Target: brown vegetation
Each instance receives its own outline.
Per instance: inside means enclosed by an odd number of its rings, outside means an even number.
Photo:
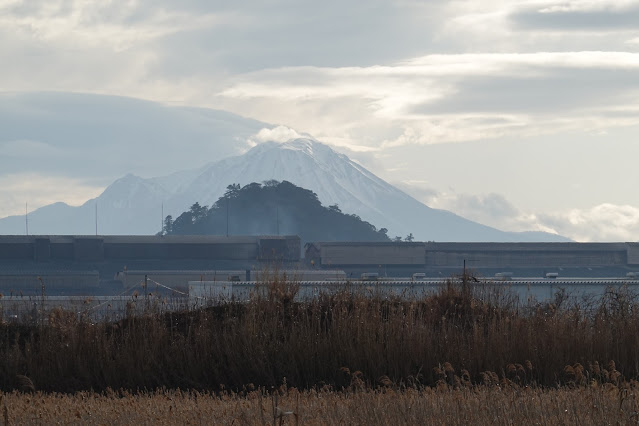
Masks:
[[[159,391],[148,393],[107,392],[100,394],[80,391],[76,395],[0,393],[0,405],[3,411],[5,424],[151,424],[164,425],[175,424],[314,425],[337,424],[368,425],[385,424],[461,425],[562,424],[598,425],[607,424],[636,424],[639,419],[639,400],[636,388],[625,389],[611,388],[548,389],[481,387],[464,389],[408,389],[401,391],[394,388],[382,388],[375,390],[334,392],[319,390],[302,391],[292,388],[279,388],[276,392],[253,391],[243,394],[225,392],[214,394],[205,392]]]
[[[224,389],[246,394],[257,388],[270,389],[286,384],[301,389],[349,390],[386,389],[423,391],[427,388],[466,389],[472,394],[473,385],[482,384],[499,389],[565,385],[576,388],[608,385],[620,387],[639,376],[639,305],[627,290],[612,291],[596,302],[568,305],[563,297],[550,304],[520,306],[505,293],[482,294],[480,288],[450,286],[437,294],[417,300],[346,291],[302,303],[294,301],[296,286],[274,280],[262,295],[253,297],[249,303],[231,302],[196,311],[134,317],[115,323],[93,323],[62,313],[53,314],[48,322],[31,325],[0,324],[0,389],[7,391],[32,386],[41,391],[70,392],[86,390],[126,389],[133,391],[167,388],[218,392]]]

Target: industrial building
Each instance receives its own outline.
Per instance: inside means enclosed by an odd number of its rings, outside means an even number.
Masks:
[[[469,243],[401,242],[368,243],[358,242],[318,242],[305,244],[303,260],[301,254],[300,238],[295,236],[0,236],[0,293],[41,295],[43,286],[48,295],[116,295],[145,279],[153,281],[157,291],[168,290],[161,285],[185,292],[188,281],[259,281],[271,271],[286,272],[287,276],[300,281],[355,280],[366,274],[387,277],[405,277],[444,278],[459,273],[465,267],[484,277],[507,276],[530,277],[546,277],[549,273],[561,277],[626,277],[628,273],[639,272],[639,243]]]
[[[459,271],[465,267],[478,271],[487,276],[506,271],[514,271],[517,276],[544,276],[549,272],[555,272],[563,276],[625,276],[627,272],[639,270],[639,243],[470,243],[408,242],[365,243],[345,242],[320,242],[305,244],[305,259],[308,265],[320,268],[337,268],[345,270],[352,276],[358,276],[362,273],[378,273],[382,276],[409,276],[414,273],[423,273],[427,276],[446,276]]]
[[[76,294],[80,288],[85,293],[94,293],[99,289],[100,277],[98,271],[45,271],[44,273],[26,272],[8,272],[0,273],[0,294],[3,296],[45,294]]]
[[[247,281],[247,271],[211,270],[131,270],[125,269],[117,273],[114,279],[120,282],[123,289],[143,288],[151,292],[160,292],[164,293],[171,292],[178,294],[182,293],[187,294],[189,281],[228,281],[232,282],[237,281]]]
[[[218,236],[0,236],[0,261],[33,261],[42,263],[56,261],[95,262],[135,259],[135,260],[245,260],[250,259],[258,261],[280,260],[285,261],[298,261],[300,257],[300,239],[296,236],[232,236],[228,237]]]
[[[128,274],[130,282],[143,278],[147,275],[167,279],[172,284],[180,283],[183,290],[188,280],[195,280],[204,275],[208,279],[215,276],[215,271],[237,271],[244,276],[247,270],[261,270],[272,265],[292,269],[297,268],[301,255],[301,244],[298,236],[65,236],[0,236],[0,291],[7,293],[40,294],[42,289],[38,277],[42,277],[49,295],[98,294],[118,294],[126,288],[124,283]]]

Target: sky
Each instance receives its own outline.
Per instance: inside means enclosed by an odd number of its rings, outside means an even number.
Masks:
[[[637,190],[639,150],[639,1],[622,0],[528,1],[297,1],[283,0],[230,2],[194,0],[177,1],[0,0],[0,135],[0,216],[23,213],[27,197],[30,209],[58,200],[76,204],[99,194],[105,186],[128,171],[147,177],[195,167],[246,150],[265,122],[308,134],[344,153],[431,207],[448,209],[470,219],[508,231],[539,230],[555,232],[579,241],[639,241],[639,194]],[[206,137],[219,120],[200,108],[223,110],[257,121],[227,127],[213,143]],[[76,94],[109,95],[73,99],[75,121],[54,106]],[[78,122],[83,130],[99,129],[94,139],[77,142]],[[113,96],[129,97],[130,114],[118,104],[108,106]],[[167,113],[163,107],[189,107],[191,114]],[[143,119],[132,115],[138,105],[151,112]],[[139,130],[146,119],[155,126]],[[33,159],[34,152],[47,161]]]

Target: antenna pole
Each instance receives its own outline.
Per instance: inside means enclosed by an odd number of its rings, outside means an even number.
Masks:
[[[28,224],[28,202],[25,202],[25,221],[26,233],[27,237],[29,235]]]

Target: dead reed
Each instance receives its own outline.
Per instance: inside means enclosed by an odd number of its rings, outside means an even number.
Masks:
[[[280,389],[276,392],[267,392],[261,389],[242,394],[227,392],[214,394],[208,392],[165,390],[141,393],[114,392],[109,390],[103,393],[80,392],[74,395],[52,393],[41,394],[0,393],[4,424],[153,424],[161,425],[184,424],[319,425],[334,424],[373,425],[418,424],[429,425],[448,424],[452,425],[571,424],[591,425],[614,424],[636,424],[639,416],[639,400],[636,389],[599,388],[553,389],[475,387],[467,389],[409,389],[401,391],[390,388],[352,392],[334,392],[322,390],[299,391],[294,388]]]
[[[93,323],[59,312],[45,325],[0,324],[0,389],[7,391],[18,388],[16,375],[28,376],[38,391],[71,392],[86,390],[127,389],[131,391],[174,388],[219,392],[222,388],[242,393],[258,387],[269,389],[286,383],[299,389],[422,389],[432,387],[470,388],[474,384],[552,387],[559,385],[582,386],[628,383],[639,376],[639,304],[629,291],[610,292],[600,300],[568,304],[560,299],[548,304],[516,305],[505,294],[487,295],[453,285],[433,295],[417,299],[384,297],[346,290],[301,303],[294,300],[296,287],[285,281],[274,281],[246,302],[227,302],[201,310],[136,316],[114,323]]]

